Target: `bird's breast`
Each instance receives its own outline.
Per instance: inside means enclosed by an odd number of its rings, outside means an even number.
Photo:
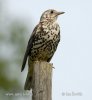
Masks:
[[[37,33],[33,42],[33,45],[31,49],[31,59],[36,60],[46,60],[50,58],[54,53],[55,52],[60,39],[59,31],[60,30],[55,28],[57,27],[49,27],[45,28],[44,26],[44,29],[40,32],[38,34]]]
[[[43,26],[43,33],[40,33],[45,35],[43,35],[44,38],[48,40],[52,40],[56,38],[57,35],[58,37],[60,29],[58,24],[53,24],[55,25],[51,25]],[[43,34],[45,33],[47,34]]]

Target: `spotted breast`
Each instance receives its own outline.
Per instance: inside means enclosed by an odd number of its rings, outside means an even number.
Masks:
[[[31,54],[29,56],[30,60],[35,61],[43,60],[44,61],[48,61],[48,63],[51,59],[53,55],[56,50],[57,47],[60,40],[60,30],[59,25],[55,23],[56,24],[50,24],[40,23],[40,25],[38,25],[34,40],[33,40],[31,49],[29,54]]]

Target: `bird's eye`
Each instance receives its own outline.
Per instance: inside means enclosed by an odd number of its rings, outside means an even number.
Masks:
[[[51,13],[52,15],[54,11],[52,9]]]

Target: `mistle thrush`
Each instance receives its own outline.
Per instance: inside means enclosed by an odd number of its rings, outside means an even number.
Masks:
[[[65,13],[63,12],[57,12],[56,10],[50,9],[46,11],[42,14],[42,15],[40,19],[40,21],[36,27],[35,27],[31,36],[28,43],[26,51],[24,57],[22,66],[21,71],[23,71],[24,70],[27,59],[28,57],[28,62],[30,67],[29,67],[28,71],[29,69],[25,84],[24,88],[25,90],[29,90],[31,89],[32,81],[31,83],[32,79],[32,71],[33,69],[31,65],[33,61],[43,61],[50,62],[50,61],[54,54],[57,48],[58,44],[60,40],[60,28],[56,21],[59,14],[60,15]]]

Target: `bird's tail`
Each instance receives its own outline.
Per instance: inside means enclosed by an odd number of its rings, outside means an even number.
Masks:
[[[28,66],[29,64],[28,72],[26,80],[24,87],[25,90],[30,90],[32,88],[32,84],[33,72],[33,63],[34,62],[30,61],[30,59],[28,59]]]
[[[32,75],[31,77],[30,72],[28,72],[26,80],[24,87],[25,90],[30,90],[32,87]]]

